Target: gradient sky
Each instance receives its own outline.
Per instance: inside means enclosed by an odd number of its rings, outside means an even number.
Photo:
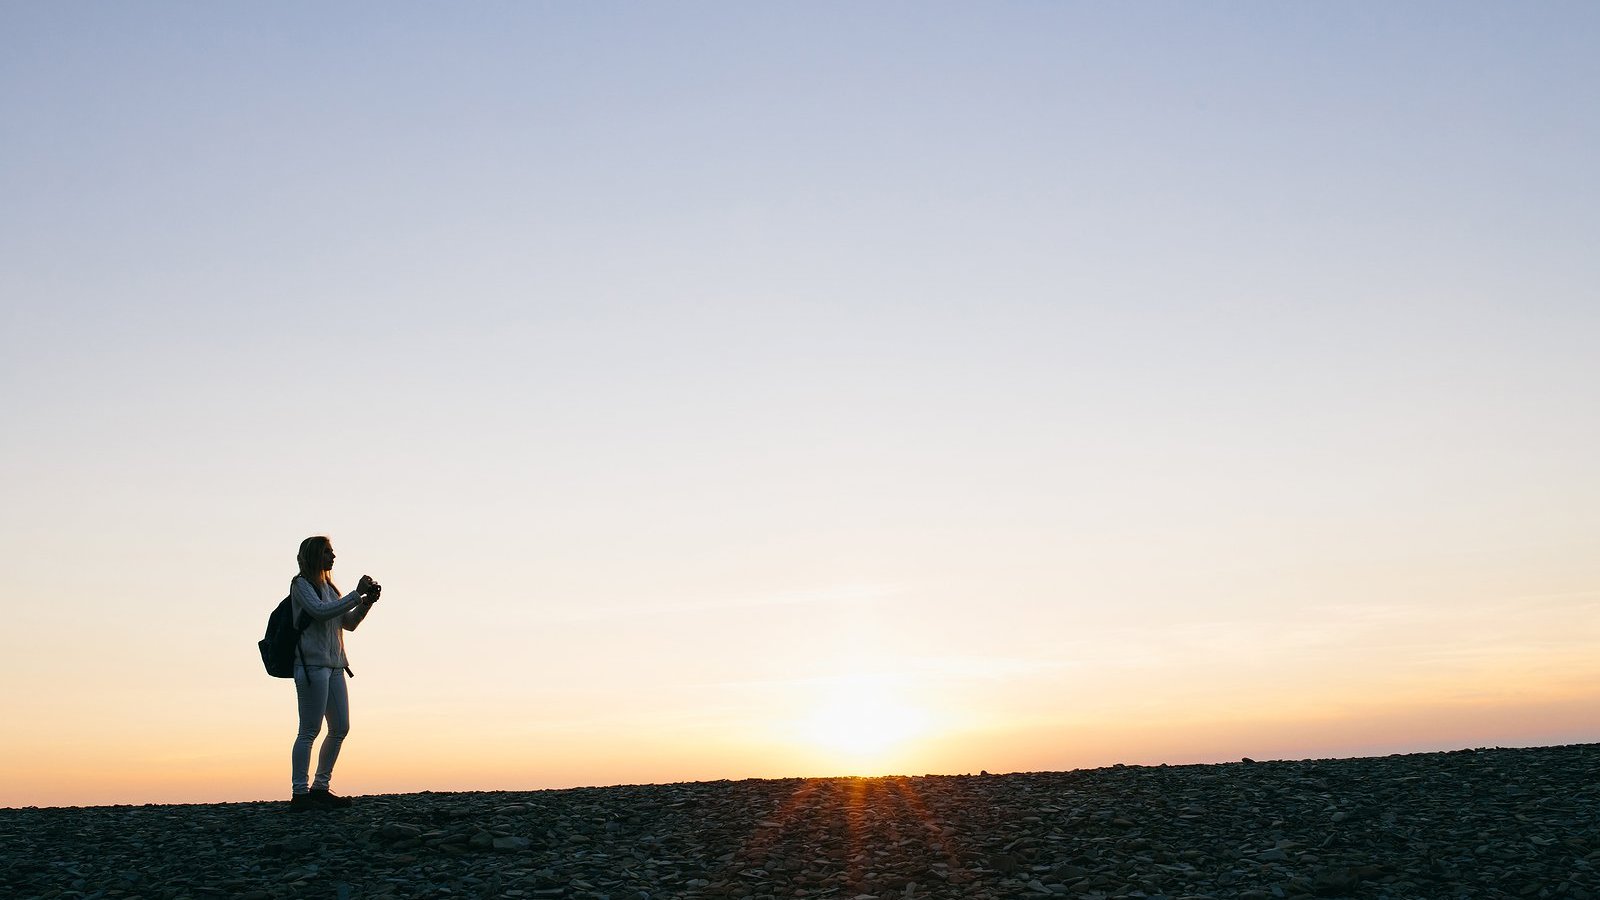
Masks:
[[[4,547],[0,805],[212,800],[287,797],[294,691],[262,672],[253,646],[308,534],[331,534],[343,586],[370,572],[387,590],[350,642],[354,726],[334,781],[341,793],[541,787],[730,777],[1025,770],[1600,740],[1600,55],[1600,8],[1591,3],[83,4],[0,2],[0,545]]]

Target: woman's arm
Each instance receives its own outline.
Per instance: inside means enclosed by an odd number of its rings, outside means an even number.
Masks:
[[[299,605],[316,620],[323,621],[339,616],[356,607],[360,602],[360,594],[352,592],[339,600],[330,602],[323,599],[320,592],[303,578],[297,577],[293,580],[291,591]]]
[[[360,602],[352,609],[344,613],[340,619],[343,630],[354,631],[369,612],[373,604],[369,602]]]

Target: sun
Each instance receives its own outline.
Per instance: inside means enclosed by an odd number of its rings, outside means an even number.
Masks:
[[[851,676],[830,682],[814,709],[798,723],[800,736],[808,743],[851,765],[882,765],[887,756],[928,729],[929,718],[925,710],[906,700],[886,678],[875,676]]]

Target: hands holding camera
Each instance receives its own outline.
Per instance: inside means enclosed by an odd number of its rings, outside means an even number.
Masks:
[[[369,575],[363,575],[358,585],[357,591],[362,597],[363,601],[369,604],[377,602],[381,593],[381,585],[373,580]]]

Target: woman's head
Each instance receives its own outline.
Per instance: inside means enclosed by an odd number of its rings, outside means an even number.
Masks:
[[[325,536],[311,536],[301,542],[297,556],[300,575],[308,580],[319,583],[328,580],[327,573],[331,570],[335,558],[330,539]]]

